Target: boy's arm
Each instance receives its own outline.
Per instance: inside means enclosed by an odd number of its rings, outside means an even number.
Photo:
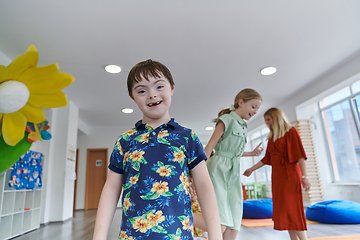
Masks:
[[[206,224],[206,228],[209,234],[209,240],[215,240],[222,239],[222,234],[221,229],[220,218],[214,189],[209,175],[206,166],[205,161],[201,161],[198,165],[191,169],[191,173],[193,178],[196,191],[200,205],[203,216]]]
[[[114,172],[110,170],[108,177],[102,191],[98,208],[97,213],[94,232],[93,240],[106,240],[108,234],[109,228],[113,219],[122,188],[123,174],[119,174]]]
[[[219,121],[219,122],[216,126],[214,131],[208,143],[205,148],[205,153],[208,160],[210,157],[211,153],[216,145],[218,141],[224,132],[225,130],[225,124],[221,121]]]

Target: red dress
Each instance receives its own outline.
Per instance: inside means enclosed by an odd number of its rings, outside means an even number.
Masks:
[[[296,128],[292,127],[285,135],[274,142],[272,139],[269,139],[265,156],[261,161],[265,164],[272,166],[272,185],[273,207],[273,213],[274,229],[279,230],[293,230],[302,231],[307,230],[306,220],[304,210],[302,192],[302,180],[300,167],[297,160],[301,158],[306,158],[306,156],[300,137]]]

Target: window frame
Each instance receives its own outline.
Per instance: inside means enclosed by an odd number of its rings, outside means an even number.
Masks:
[[[324,112],[328,109],[336,105],[346,101],[349,103],[350,109],[357,131],[359,137],[360,139],[360,112],[356,108],[356,103],[355,105],[356,97],[359,96],[360,98],[360,91],[354,92],[352,88],[353,83],[347,86],[350,90],[350,95],[324,107],[321,107],[321,100],[337,92],[335,92],[326,96],[318,101],[318,107],[320,111],[320,116],[323,130],[324,134],[323,134],[325,145],[326,143],[326,148],[327,154],[329,161],[328,161],[331,173],[331,178],[333,183],[339,184],[354,183],[360,183],[357,181],[342,181],[339,177],[339,180],[336,179],[335,172],[333,164],[334,161],[336,162],[336,157],[333,159],[330,149],[330,145],[328,141],[328,138],[326,126],[328,123],[325,122],[324,116]],[[360,104],[360,100],[359,98],[359,102]]]

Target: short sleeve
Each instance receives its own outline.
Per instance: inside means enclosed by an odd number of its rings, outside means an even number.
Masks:
[[[189,169],[192,169],[193,168],[202,161],[207,159],[204,149],[202,145],[202,144],[197,136],[194,131],[191,131],[191,136],[188,141],[188,150],[190,154],[188,157],[188,165]]]
[[[286,141],[287,146],[288,158],[290,163],[298,161],[301,158],[305,158],[305,160],[307,159],[300,136],[296,128],[294,127],[293,127],[289,130],[288,135]]]
[[[123,148],[121,144],[123,141],[122,137],[119,137],[119,138],[116,142],[111,155],[110,158],[110,162],[108,168],[113,171],[120,174],[123,174],[123,160],[124,156],[123,152]]]
[[[265,156],[260,160],[266,165],[271,165],[271,161],[270,154],[268,150],[268,147],[266,150]]]
[[[225,127],[225,132],[228,127],[229,123],[229,117],[228,119],[229,114],[224,114],[218,118],[216,122],[216,126],[220,121],[224,123]]]

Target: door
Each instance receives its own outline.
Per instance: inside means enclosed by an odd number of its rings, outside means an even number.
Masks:
[[[108,149],[87,149],[87,157],[86,178],[85,201],[85,210],[90,209],[97,209],[100,198],[101,192],[106,180],[107,174],[107,165]]]
[[[77,149],[76,152],[76,167],[75,169],[76,177],[74,189],[74,198],[73,209],[75,212],[76,208],[76,204],[77,188],[77,184],[78,174],[78,170],[79,154],[79,149]]]

